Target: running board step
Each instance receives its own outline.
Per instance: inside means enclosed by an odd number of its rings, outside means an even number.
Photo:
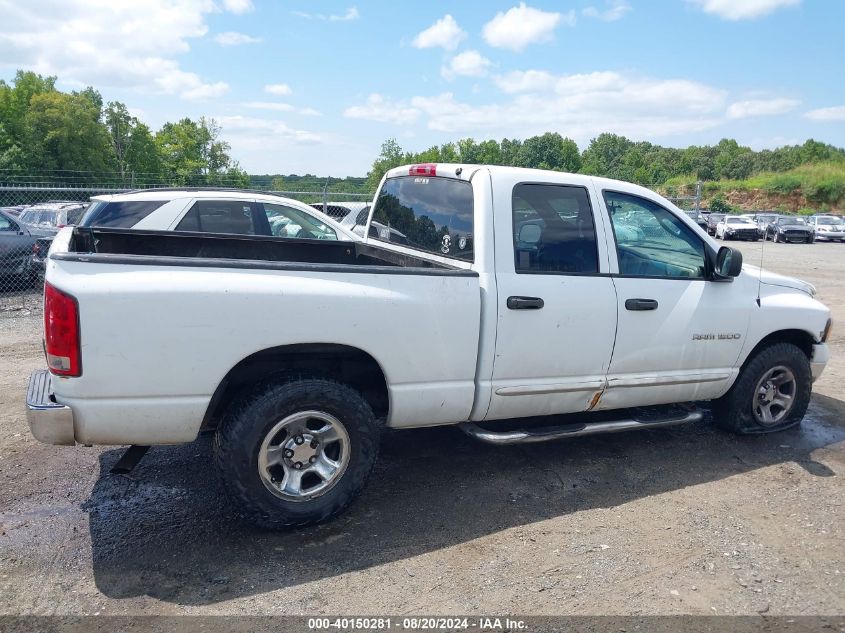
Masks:
[[[674,409],[670,415],[659,416],[652,413],[637,415],[624,419],[582,424],[572,424],[564,426],[548,426],[508,431],[494,431],[483,428],[472,422],[461,423],[460,427],[468,435],[478,440],[491,444],[502,445],[532,443],[557,440],[567,438],[640,429],[648,429],[672,426],[702,421],[703,413],[700,409],[680,410]]]

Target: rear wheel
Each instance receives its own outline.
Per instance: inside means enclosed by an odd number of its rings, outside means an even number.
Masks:
[[[744,366],[734,384],[725,396],[714,402],[713,408],[715,423],[722,428],[740,434],[768,433],[783,430],[800,424],[806,412],[811,394],[812,376],[808,358],[801,349],[791,343],[779,343],[762,349]]]
[[[345,509],[363,488],[371,472],[378,453],[379,432],[372,409],[359,393],[344,385],[325,379],[309,378],[269,384],[234,405],[224,418],[215,436],[215,458],[228,492],[246,518],[262,527],[276,529],[303,526],[324,521]]]

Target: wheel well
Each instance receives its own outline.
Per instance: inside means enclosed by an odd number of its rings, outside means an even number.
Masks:
[[[762,349],[776,343],[790,343],[795,345],[801,349],[809,359],[812,359],[814,339],[807,331],[795,329],[777,331],[770,334],[763,338],[753,349],[748,355],[743,363],[743,367]]]
[[[367,353],[359,349],[348,346],[333,344],[297,344],[266,349],[251,355],[241,361],[230,370],[215,390],[202,423],[201,431],[216,428],[226,408],[241,392],[273,377],[300,373],[304,375],[330,378],[356,389],[369,403],[377,417],[386,417],[389,409],[389,400],[386,379],[377,361]]]

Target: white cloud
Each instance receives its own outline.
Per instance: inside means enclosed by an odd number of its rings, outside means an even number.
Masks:
[[[591,6],[583,9],[582,14],[587,17],[596,18],[603,21],[610,22],[618,20],[624,17],[632,8],[630,4],[625,0],[607,0],[608,9],[602,10]]]
[[[806,112],[804,116],[809,119],[816,121],[845,121],[845,105],[816,109]]]
[[[697,5],[706,13],[714,15],[726,20],[733,21],[758,18],[782,8],[801,5],[801,0],[687,0]]]
[[[312,144],[324,142],[322,135],[306,130],[297,130],[280,121],[239,115],[226,116],[214,116],[215,120],[220,124],[225,133],[226,138],[231,141],[234,149],[236,138],[240,145],[248,145],[254,147],[260,147],[264,144],[282,140],[295,144]]]
[[[796,108],[801,102],[797,100],[784,98],[775,98],[773,99],[765,99],[749,100],[732,103],[728,108],[726,114],[729,119],[739,119],[753,117],[778,115],[786,113]]]
[[[245,102],[241,103],[242,107],[253,109],[259,109],[277,111],[284,111],[289,112],[295,110],[295,107],[289,104],[280,102],[250,101],[252,102]]]
[[[201,83],[191,88],[183,89],[180,95],[182,99],[191,100],[206,100],[216,98],[221,96],[229,91],[229,85],[224,82],[216,82],[212,84],[205,84]]]
[[[466,34],[459,26],[451,15],[447,14],[429,27],[418,34],[414,39],[412,43],[414,47],[422,49],[436,47],[440,47],[446,50],[452,50],[456,49],[460,42],[466,38]]]
[[[554,75],[541,71],[527,71],[497,77],[496,82],[509,97],[503,101],[479,105],[458,101],[452,93],[413,97],[410,101],[390,102],[381,97],[377,103],[383,111],[387,105],[413,112],[406,123],[422,118],[429,129],[450,134],[475,132],[484,135],[528,136],[549,131],[557,131],[583,143],[604,130],[641,138],[653,138],[684,134],[711,128],[724,122],[725,95],[723,91],[701,83],[680,79],[662,79],[624,75],[614,72],[600,72],[572,75]]]
[[[236,14],[242,14],[253,10],[254,8],[252,0],[223,0],[223,6],[226,11]]]
[[[78,0],[44,0],[38,3],[0,0],[0,66],[26,69],[41,73],[58,75],[64,82],[96,86],[100,89],[127,88],[152,93],[177,95],[188,100],[218,97],[229,89],[225,82],[208,82],[195,73],[183,69],[175,57],[190,50],[190,40],[203,37],[208,31],[204,16],[218,9],[210,0],[185,0],[175,3],[170,0],[148,0],[144,3]]]
[[[321,116],[320,112],[310,107],[304,108],[298,108],[290,104],[282,102],[252,101],[247,102],[243,102],[239,105],[244,108],[282,112],[293,112],[301,115],[310,116]]]
[[[264,91],[270,94],[282,96],[288,95],[292,94],[292,89],[286,84],[283,83],[279,84],[268,84],[264,86]]]
[[[299,11],[293,11],[293,14],[299,17],[311,20],[336,21],[349,21],[358,19],[360,14],[357,8],[353,6],[346,9],[346,11],[342,14],[332,14],[310,13]]]
[[[214,41],[222,46],[234,46],[257,43],[261,42],[261,38],[257,38],[249,35],[237,32],[230,31],[220,33],[215,36]]]
[[[518,7],[513,7],[506,12],[498,12],[494,18],[483,26],[483,35],[486,42],[493,47],[520,51],[530,44],[546,42],[553,39],[554,31],[560,23],[573,26],[575,22],[575,11],[571,10],[564,14],[553,12],[547,12],[529,7],[522,1]]]
[[[476,50],[470,50],[461,53],[451,58],[448,63],[441,68],[441,73],[444,78],[451,80],[458,76],[481,77],[486,75],[489,68],[492,64],[490,60],[484,57]]]
[[[375,93],[369,96],[365,104],[360,106],[353,106],[346,109],[343,114],[347,118],[361,119],[398,124],[406,124],[415,122],[420,115],[420,110],[414,107],[410,107],[407,102],[385,99],[382,95]]]

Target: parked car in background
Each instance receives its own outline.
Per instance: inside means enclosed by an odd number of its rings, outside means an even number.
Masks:
[[[778,216],[774,213],[758,213],[754,215],[754,220],[757,226],[759,237],[765,238],[767,226]]]
[[[739,216],[726,215],[716,226],[715,237],[718,239],[730,240],[731,239],[757,241],[760,239],[758,234],[756,225],[750,218]]]
[[[313,202],[310,206],[334,219],[347,229],[363,238],[371,206],[369,202],[353,201],[355,202],[334,202],[326,204]],[[370,225],[371,237],[381,237],[393,242],[408,244],[407,237],[400,232],[381,223],[373,221]]]
[[[715,236],[716,226],[727,215],[722,213],[710,213],[707,220],[707,233],[712,236]]]
[[[0,211],[2,211],[9,215],[17,217],[21,214],[21,212],[27,208],[27,205],[17,205],[13,206],[0,207]]]
[[[807,222],[813,228],[816,239],[831,240],[845,241],[845,219],[839,216],[824,214],[818,214],[808,218]]]
[[[38,248],[37,238],[31,235],[28,229],[18,219],[4,211],[0,211],[0,292],[12,287],[10,283],[26,284],[37,279],[37,271],[33,270],[32,259],[36,248]]]
[[[690,218],[704,230],[707,231],[708,225],[708,221],[700,211],[694,209],[685,211]]]
[[[61,228],[78,224],[88,203],[72,202],[49,202],[34,205],[22,211],[19,217],[33,235],[44,237],[53,237]]]
[[[776,242],[805,243],[813,243],[815,237],[813,228],[802,217],[785,215],[779,215],[768,225],[765,236],[766,240],[771,239]]]
[[[79,225],[85,227],[101,227],[183,231],[243,235],[258,235],[304,239],[351,241],[361,239],[335,221],[305,204],[289,198],[241,190],[184,188],[180,189],[152,189],[112,195],[91,197],[91,203]]]

